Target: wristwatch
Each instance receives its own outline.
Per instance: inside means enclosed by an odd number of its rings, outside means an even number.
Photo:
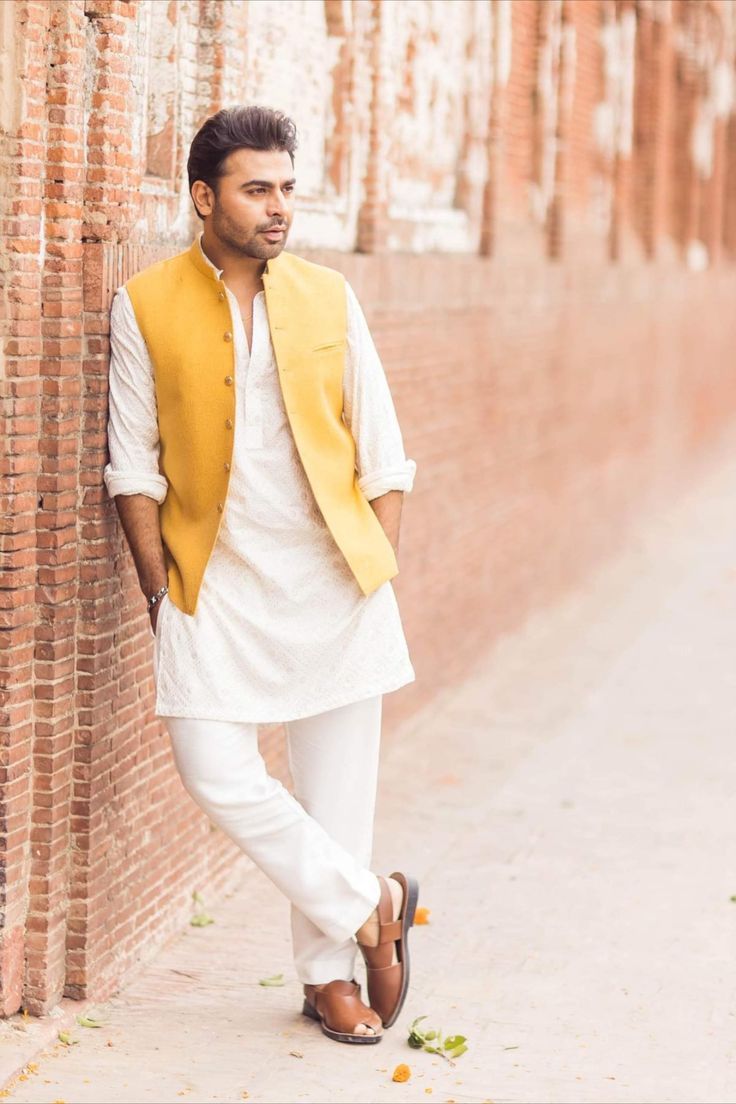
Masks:
[[[157,592],[148,598],[147,610],[150,613],[153,608],[168,592],[169,586],[165,585]]]

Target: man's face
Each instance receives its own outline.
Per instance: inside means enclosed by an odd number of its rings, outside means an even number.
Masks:
[[[277,256],[284,248],[293,216],[295,180],[290,154],[285,151],[239,149],[230,154],[226,160],[215,192],[202,182],[196,182],[193,187],[193,195],[205,220],[207,230],[225,246],[246,256],[266,260]]]

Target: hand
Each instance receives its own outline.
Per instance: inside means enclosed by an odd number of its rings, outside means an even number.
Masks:
[[[403,492],[393,490],[370,500],[370,504],[391,544],[398,562],[398,553]]]

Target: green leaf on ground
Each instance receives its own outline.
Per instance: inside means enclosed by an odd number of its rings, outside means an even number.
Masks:
[[[437,1055],[450,1062],[467,1051],[466,1037],[462,1035],[450,1035],[443,1041],[443,1034],[441,1030],[431,1029],[424,1030],[416,1026],[428,1017],[424,1015],[415,1019],[411,1024],[407,1041],[408,1045],[414,1049],[422,1049],[428,1053]]]
[[[420,1049],[426,1041],[427,1035],[420,1030],[417,1026],[421,1021],[427,1018],[425,1014],[415,1019],[410,1025],[408,1041],[409,1045],[415,1049]]]
[[[77,1015],[77,1021],[80,1026],[91,1028],[102,1028],[104,1021],[90,1015]]]
[[[190,925],[196,927],[203,927],[215,923],[214,919],[206,910],[204,906],[204,897],[195,889],[192,893],[192,899],[196,908],[194,915],[190,919]]]
[[[190,922],[190,926],[203,927],[215,923],[215,919],[205,912],[200,912],[191,917]]]
[[[267,978],[259,979],[259,985],[265,987],[277,987],[284,986],[283,974],[278,974]]]
[[[454,1059],[459,1057],[467,1051],[468,1047],[464,1043],[453,1049],[447,1052],[450,1059]]]

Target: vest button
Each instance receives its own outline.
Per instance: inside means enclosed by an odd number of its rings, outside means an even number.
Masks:
[[[224,465],[224,470],[226,471],[230,471],[231,467],[231,466],[229,462],[225,462]]]
[[[225,422],[225,426],[228,430],[233,428],[233,423],[232,419],[228,418]]]
[[[224,378],[224,383],[228,386],[232,385],[233,381],[233,376],[229,375]]]
[[[223,503],[219,503],[218,502],[217,507],[218,512],[222,513],[224,509],[224,507]]]
[[[227,343],[228,342],[232,341],[232,332],[228,331],[224,333],[224,339]]]

